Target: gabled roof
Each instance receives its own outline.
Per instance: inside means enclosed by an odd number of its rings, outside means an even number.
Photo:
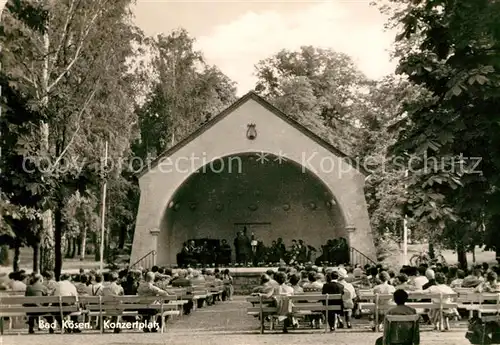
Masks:
[[[258,95],[253,91],[250,91],[224,110],[201,126],[196,130],[170,148],[163,152],[154,159],[148,167],[146,167],[136,174],[138,178],[139,178],[146,174],[147,170],[157,166],[161,161],[163,159],[170,156],[196,138],[215,125],[239,107],[248,101],[253,100],[305,135],[318,144],[337,156],[353,161],[351,157],[336,147],[326,141],[308,129],[304,126],[281,111],[263,98]],[[368,173],[361,167],[354,167],[364,175],[368,175]]]

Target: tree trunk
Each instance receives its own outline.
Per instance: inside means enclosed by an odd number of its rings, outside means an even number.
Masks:
[[[71,255],[70,257],[74,259],[76,255],[77,245],[77,238],[72,238],[71,240],[72,244],[72,248]]]
[[[38,239],[37,241],[33,247],[33,272],[38,273],[40,273],[40,242]]]
[[[476,262],[476,257],[475,246],[473,246],[472,249],[472,259],[474,265]]]
[[[127,232],[127,228],[126,226],[122,226],[120,229],[119,235],[118,248],[120,249],[124,249],[125,245]]]
[[[80,257],[81,255],[81,235],[76,238],[75,237],[76,245],[76,256]]]
[[[93,235],[94,251],[94,255],[95,261],[100,261],[100,241],[96,232],[94,232]]]
[[[72,246],[71,238],[68,238],[67,236],[66,241],[66,249],[65,258],[70,258],[71,254],[71,250]]]
[[[435,259],[435,251],[433,242],[430,240],[429,239],[428,246],[428,251],[430,259],[433,260]]]
[[[63,223],[62,216],[62,209],[63,205],[59,201],[54,212],[55,216],[55,229],[54,233],[55,247],[54,249],[55,253],[55,262],[54,275],[58,281],[61,274],[62,268],[62,252],[61,248],[62,242]]]
[[[1,245],[0,248],[0,265],[8,265],[10,264],[9,257],[9,246],[7,245]]]
[[[52,210],[49,209],[43,212],[42,217],[42,223],[41,266],[40,268],[44,271],[50,271],[54,270],[55,258],[54,254],[55,248]],[[49,58],[50,40],[47,31],[43,36],[45,58],[42,70],[42,77],[40,82],[41,86],[41,96],[42,94],[41,105],[42,111],[46,113],[49,100],[48,96],[49,82]],[[41,150],[40,155],[42,157],[50,157],[49,130],[48,123],[41,121],[40,125],[41,141],[40,146]]]
[[[15,241],[14,250],[13,269],[14,272],[16,272],[20,270],[20,253],[21,243],[17,240]]]
[[[84,224],[83,229],[83,231],[80,238],[81,238],[80,253],[80,260],[83,261],[85,260],[86,250],[86,245],[87,229],[86,224]]]
[[[457,260],[461,269],[466,270],[467,268],[467,257],[465,247],[463,244],[459,243],[457,245]]]

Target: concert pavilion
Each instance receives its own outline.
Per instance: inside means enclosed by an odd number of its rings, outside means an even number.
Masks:
[[[364,193],[365,174],[348,156],[284,114],[251,91],[189,136],[161,155],[138,176],[141,193],[130,263],[152,256],[155,265],[176,265],[176,256],[186,241],[199,238],[226,239],[231,246],[237,233],[245,227],[267,246],[281,236],[288,247],[293,239],[302,239],[306,244],[319,248],[329,239],[345,237],[350,247],[374,260],[376,255]]]

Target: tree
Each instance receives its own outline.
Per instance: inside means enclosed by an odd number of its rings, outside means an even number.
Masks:
[[[214,66],[207,65],[201,52],[194,50],[194,41],[184,29],[174,31],[168,36],[160,35],[148,42],[154,57],[151,64],[152,74],[157,77],[144,104],[138,110],[139,123],[141,133],[140,140],[135,143],[134,152],[145,160],[154,157],[171,146],[173,142],[180,140],[192,132],[198,127],[228,106],[236,100],[234,83]]]
[[[110,180],[108,184],[108,199],[109,201],[108,226],[110,237],[109,243],[115,243],[116,247],[121,250],[125,249],[126,243],[131,242],[134,230],[135,219],[139,202],[139,198],[140,192],[135,178],[130,171],[124,170],[121,175],[116,178]]]
[[[498,228],[500,165],[498,128],[500,121],[500,116],[497,111],[500,94],[500,80],[499,39],[500,3],[485,0],[473,1],[399,1],[393,1],[392,24],[401,26],[401,33],[397,38],[396,55],[399,59],[398,72],[408,77],[409,81],[426,89],[431,94],[407,105],[408,118],[393,149],[393,154],[415,156],[420,159],[409,164],[410,176],[408,183],[409,197],[406,204],[406,212],[416,222],[427,225],[437,238],[448,232],[455,233],[452,229],[475,231],[479,224],[485,224],[487,231],[494,231]],[[464,243],[459,239],[467,237],[463,232],[455,237],[455,247],[464,266]],[[497,242],[492,246],[500,247]]]
[[[94,193],[88,191],[82,195],[78,190],[75,194],[70,197],[63,211],[64,221],[66,225],[65,237],[70,240],[75,239],[70,256],[74,257],[76,253],[75,252],[77,247],[79,248],[78,253],[80,260],[84,260],[85,257],[88,234],[98,232],[100,228],[100,221],[98,215],[98,210],[99,202]]]
[[[361,136],[357,146],[357,154],[360,158],[360,163],[370,174],[366,181],[365,190],[372,227],[379,238],[389,237],[400,244],[402,240],[404,211],[406,197],[406,167],[398,157],[391,154],[390,147],[395,144],[398,135],[397,123],[405,118],[405,105],[412,102],[422,96],[423,90],[413,85],[403,78],[389,76],[375,83],[370,87],[361,112]],[[418,236],[422,229],[413,226],[412,232],[414,236]]]
[[[321,137],[348,154],[352,154],[356,135],[356,128],[359,124],[359,114],[357,110],[371,82],[355,65],[351,58],[345,54],[326,49],[304,46],[298,51],[283,50],[271,57],[261,61],[255,66],[258,79],[255,91],[270,100],[274,105]]]
[[[39,117],[31,123],[39,128],[23,141],[26,148],[21,156],[27,157],[28,153],[37,158],[35,171],[40,172],[40,161],[48,162],[50,168],[34,175],[30,187],[34,194],[41,197],[36,207],[44,212],[42,237],[44,269],[55,267],[56,278],[60,272],[62,263],[61,242],[65,226],[62,214],[65,203],[77,190],[81,192],[98,186],[102,168],[98,158],[103,141],[109,140],[114,159],[122,157],[129,147],[129,137],[133,135],[135,78],[129,72],[129,59],[134,53],[132,42],[142,37],[141,33],[130,24],[131,13],[128,8],[130,1],[72,1],[65,2],[48,1],[36,3],[38,12],[42,13],[38,25],[25,26],[22,18],[32,15],[25,12],[27,1],[11,1],[3,19],[3,69],[8,72],[9,85],[28,98],[30,109],[37,112]]]

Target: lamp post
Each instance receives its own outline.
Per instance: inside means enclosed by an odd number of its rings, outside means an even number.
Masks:
[[[403,223],[403,265],[408,265],[408,233],[407,220],[407,216],[405,213]],[[409,170],[407,168],[405,171],[405,181],[408,177]],[[407,184],[406,186],[406,182],[404,186],[406,193]]]

